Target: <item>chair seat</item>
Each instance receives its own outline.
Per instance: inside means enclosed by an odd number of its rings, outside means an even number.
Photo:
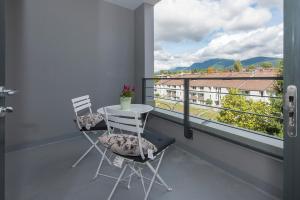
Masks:
[[[88,129],[84,127],[81,127],[83,128],[79,131],[92,131],[103,130],[107,130],[107,126],[104,120],[103,120],[97,124],[93,127],[92,127],[89,129]],[[74,121],[76,123],[77,123],[75,119]]]
[[[150,142],[155,145],[158,150],[153,155],[155,156],[161,152],[169,146],[175,143],[175,138],[172,138],[156,132],[150,131],[145,130],[142,136],[144,138]],[[144,161],[143,158],[140,156],[127,156],[119,155],[127,159],[133,160],[136,162],[144,163],[145,162],[149,160],[150,160],[147,156],[146,154]]]

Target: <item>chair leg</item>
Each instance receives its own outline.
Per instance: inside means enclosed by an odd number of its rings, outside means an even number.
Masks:
[[[158,173],[157,174],[156,176],[158,179],[162,184],[163,185],[165,186],[168,191],[172,191],[172,188],[168,186]],[[148,162],[146,163],[147,165],[154,174],[155,172],[155,170],[152,165]]]
[[[117,181],[114,186],[113,189],[110,194],[107,200],[110,200],[114,193],[117,187],[125,172],[127,167],[127,163],[123,168],[119,176]]]
[[[82,159],[94,148],[94,145],[93,145],[78,159],[72,166],[73,168],[77,166]]]
[[[145,196],[144,200],[147,200],[151,190],[154,182],[156,178],[160,179],[160,180],[167,188],[169,191],[168,187],[169,188],[165,183],[162,178],[158,175],[158,171],[162,161],[164,154],[164,152],[162,152],[161,156],[157,165],[156,169],[155,170],[149,162],[148,160],[146,163],[147,165],[154,174],[152,178],[148,189]],[[159,176],[160,178],[157,177]]]
[[[98,151],[104,158],[109,164],[110,165],[112,165],[111,161],[109,159],[104,153],[97,145],[96,143],[95,146],[95,147]],[[97,142],[98,142],[98,141],[97,140]]]
[[[145,195],[146,195],[146,190],[144,180],[142,173],[142,169],[140,167],[139,170],[141,181]]]
[[[135,169],[135,164],[134,162],[132,166],[129,165],[129,166],[133,172],[133,173],[130,174],[127,187],[129,190],[131,186],[130,187],[132,176],[134,173],[138,173],[137,172]]]
[[[109,164],[109,165],[113,164],[111,162],[105,154],[104,156],[104,152],[96,145],[99,143],[99,140],[98,140],[95,142],[90,138],[86,132],[82,131],[83,134],[92,145],[93,146],[90,146],[88,150],[72,165],[73,168],[77,166],[84,157],[94,148],[98,149],[97,150],[104,158]]]
[[[99,141],[98,139],[95,143],[88,135],[88,134],[83,131],[84,136],[89,140],[92,145],[93,143],[93,145],[102,156],[105,154],[103,152],[97,145]],[[108,156],[103,157],[106,159],[110,166],[112,164],[111,161],[106,157]]]
[[[94,177],[93,179],[96,179],[98,175],[104,160],[105,155],[106,156],[107,149],[106,147],[103,153],[103,156],[102,156],[98,167]]]

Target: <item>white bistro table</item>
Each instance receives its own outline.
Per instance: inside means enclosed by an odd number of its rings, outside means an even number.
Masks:
[[[131,104],[129,109],[125,110],[122,110],[120,105],[114,105],[105,107],[108,108],[115,110],[119,110],[131,112],[135,112],[139,114],[143,114],[148,113],[153,110],[153,107],[149,105],[141,104]],[[96,111],[99,113],[103,115],[105,114],[104,112],[104,108],[100,108]]]

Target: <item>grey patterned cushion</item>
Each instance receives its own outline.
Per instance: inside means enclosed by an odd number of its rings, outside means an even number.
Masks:
[[[106,134],[99,137],[99,141],[106,147],[109,148],[114,152],[121,155],[128,156],[140,156],[140,151],[138,141],[138,137],[133,135],[123,134]],[[147,140],[143,138],[141,140],[144,155],[148,155],[148,149],[151,149],[154,154],[157,150],[156,146]]]
[[[89,114],[81,116],[78,116],[78,121],[81,127],[85,127],[88,131],[91,127],[97,126],[95,125],[97,124],[103,120],[103,118],[101,114],[97,113],[92,113],[94,114]]]

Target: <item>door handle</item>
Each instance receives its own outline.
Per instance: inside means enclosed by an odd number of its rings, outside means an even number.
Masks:
[[[289,85],[287,88],[286,94],[285,97],[285,106],[284,106],[287,113],[288,120],[287,121],[287,132],[288,136],[292,137],[296,137],[297,135],[297,87],[294,85]]]
[[[13,108],[11,107],[0,107],[0,117],[4,117],[7,113],[9,113],[13,112]]]
[[[13,95],[17,93],[17,90],[7,89],[2,86],[0,86],[0,96],[3,96],[1,97],[5,96],[9,96]]]

